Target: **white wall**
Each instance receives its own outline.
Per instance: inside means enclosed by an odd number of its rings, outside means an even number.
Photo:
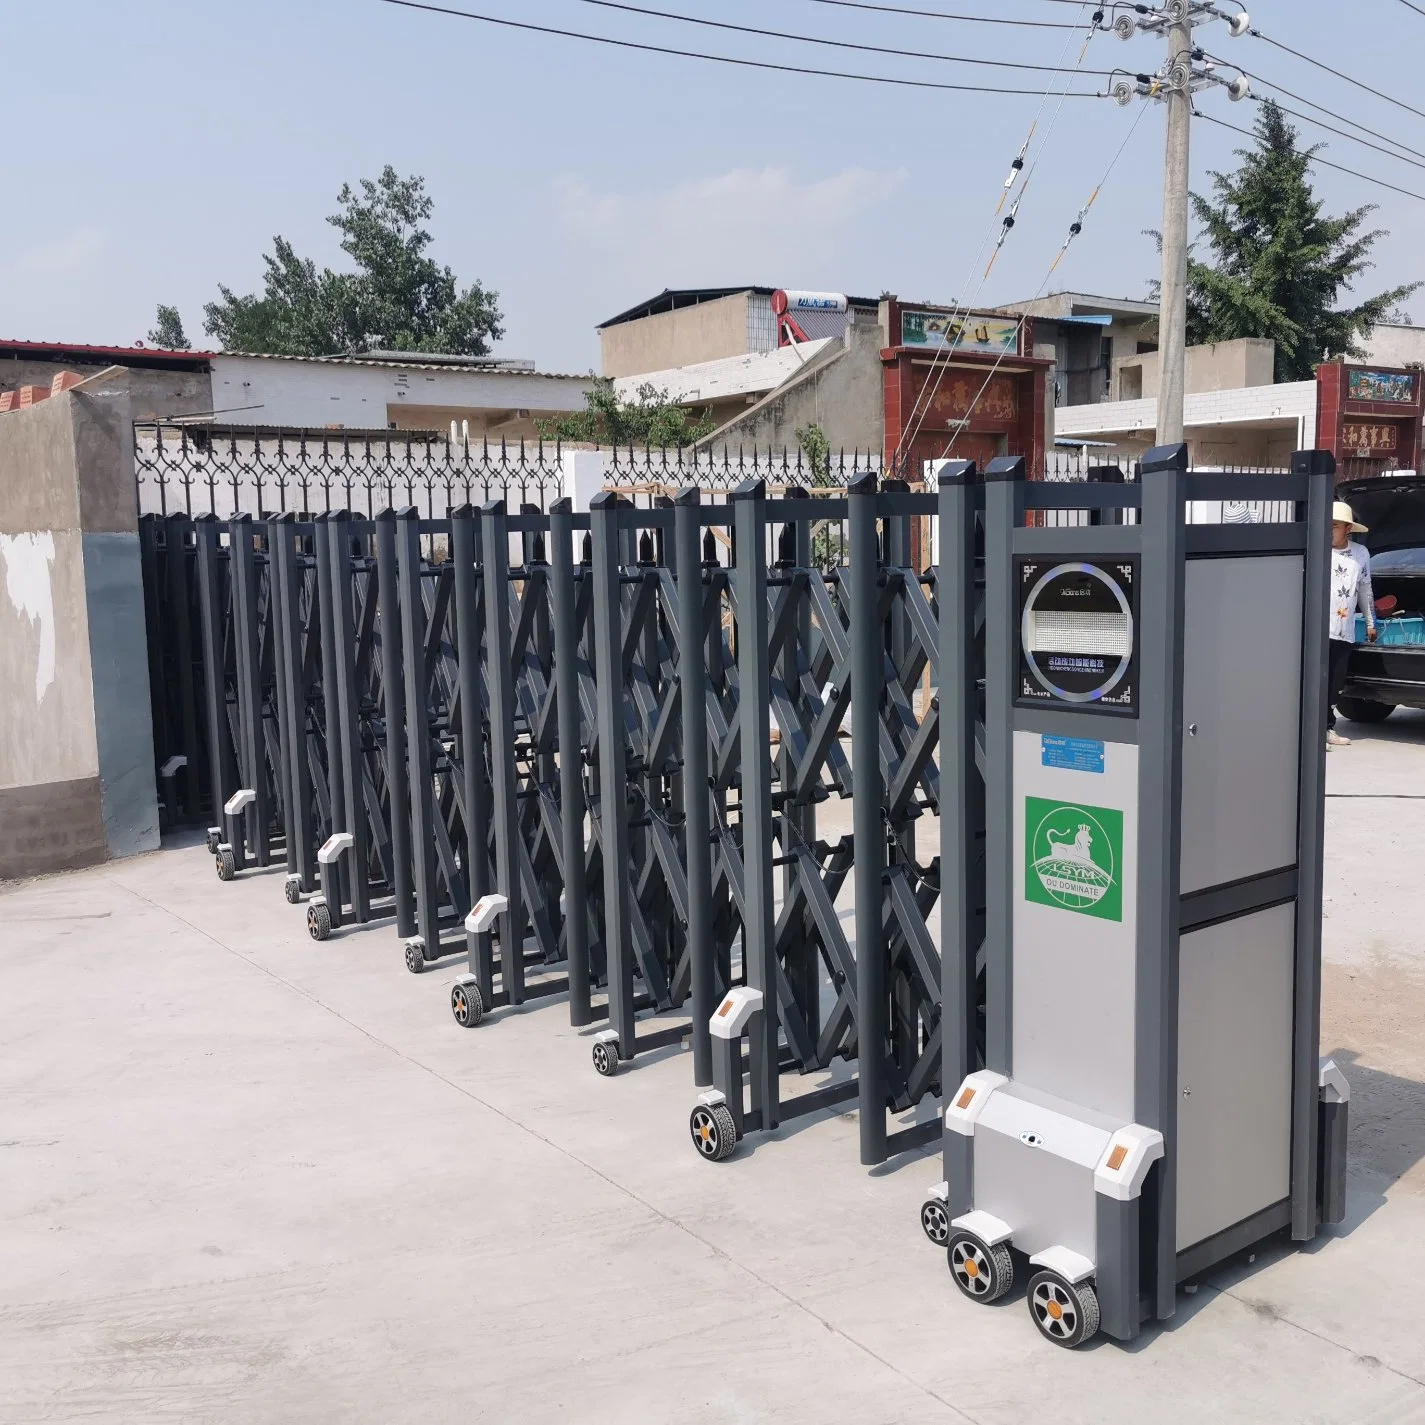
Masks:
[[[1425,326],[1409,326],[1383,323],[1378,325],[1360,343],[1366,354],[1363,359],[1368,363],[1388,367],[1400,367],[1410,363],[1425,363]]]
[[[254,356],[220,355],[212,360],[213,407],[217,424],[318,428],[338,425],[352,429],[385,429],[402,405],[502,411],[525,409],[540,412],[583,410],[585,392],[593,386],[590,378],[481,370],[432,371],[362,362],[350,363]]]

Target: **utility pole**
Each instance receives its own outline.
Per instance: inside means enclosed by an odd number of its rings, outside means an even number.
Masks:
[[[1188,4],[1164,7],[1179,12],[1167,27],[1169,48],[1165,81],[1167,117],[1162,232],[1162,262],[1159,335],[1160,377],[1156,425],[1158,446],[1184,440],[1184,418],[1190,165],[1192,27]]]
[[[1158,446],[1184,440],[1188,241],[1190,177],[1190,135],[1194,93],[1214,85],[1224,86],[1233,102],[1245,99],[1250,91],[1246,76],[1239,74],[1229,79],[1217,73],[1218,64],[1193,47],[1193,26],[1216,20],[1226,21],[1230,35],[1237,38],[1249,31],[1250,18],[1243,8],[1229,14],[1214,0],[1159,0],[1155,9],[1141,4],[1117,14],[1110,29],[1125,41],[1143,32],[1167,38],[1167,61],[1155,75],[1141,74],[1116,81],[1109,92],[1119,105],[1130,105],[1136,97],[1164,102],[1167,110],[1162,237],[1159,346],[1160,370],[1156,439]]]

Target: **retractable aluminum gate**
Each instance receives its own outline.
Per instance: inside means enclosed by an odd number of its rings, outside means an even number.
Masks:
[[[325,902],[332,926],[392,911],[410,969],[463,954],[451,1004],[458,1022],[567,989],[572,1024],[610,1020],[591,1046],[604,1073],[654,1046],[692,1040],[694,1145],[708,1158],[725,1158],[741,1136],[856,1100],[862,1162],[877,1163],[936,1134],[940,1095],[982,1067],[997,991],[986,988],[985,645],[982,484],[966,462],[942,462],[930,493],[864,476],[832,495],[747,482],[723,503],[694,488],[643,509],[608,491],[585,515],[561,500],[547,513],[463,506],[434,521],[415,512],[217,521],[151,530],[149,585],[160,617],[177,626],[184,606],[202,655],[193,672],[190,717],[179,685],[169,723],[187,742],[195,716],[213,806],[247,792],[226,842],[260,865],[286,858],[291,898]],[[1043,524],[1133,523],[1138,499],[1073,483],[1032,486]]]

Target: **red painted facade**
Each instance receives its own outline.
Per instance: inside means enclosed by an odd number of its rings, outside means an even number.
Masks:
[[[1348,364],[1325,363],[1317,369],[1318,392],[1316,445],[1336,455],[1339,479],[1357,478],[1396,469],[1419,470],[1423,418],[1425,413],[1425,372]]]
[[[959,314],[971,342],[978,328],[1017,326],[1012,348],[996,351],[956,349],[902,341],[882,349],[886,469],[919,483],[927,460],[946,457],[974,460],[982,466],[997,455],[1024,455],[1031,479],[1041,475],[1045,459],[1046,373],[1052,362],[1033,356],[1032,318],[989,318]],[[920,327],[955,316],[954,309],[904,305],[894,298],[889,299],[889,330],[894,338]]]

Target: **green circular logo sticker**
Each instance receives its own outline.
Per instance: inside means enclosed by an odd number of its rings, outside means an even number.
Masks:
[[[1123,830],[1121,811],[1028,797],[1026,803],[1025,899],[1081,914],[1115,920],[1122,920],[1121,870]]]

